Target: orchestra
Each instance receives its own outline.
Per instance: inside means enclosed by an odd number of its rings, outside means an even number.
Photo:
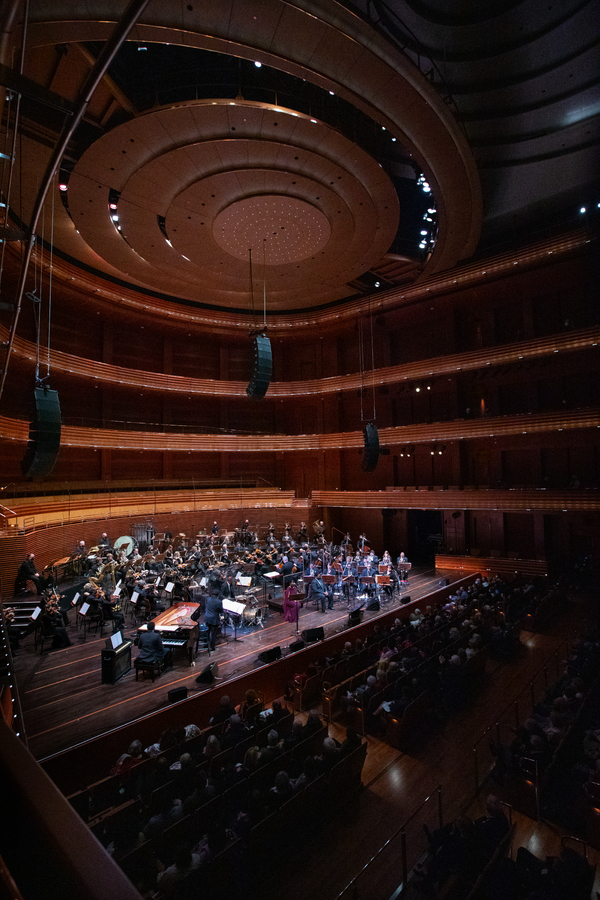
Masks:
[[[411,565],[403,551],[394,565],[388,549],[379,559],[366,534],[361,532],[354,545],[350,533],[346,533],[338,546],[326,541],[324,520],[319,519],[312,524],[313,540],[309,543],[307,523],[301,522],[294,536],[289,520],[279,531],[271,520],[259,538],[259,528],[246,519],[233,531],[220,528],[216,519],[208,532],[199,532],[193,541],[181,531],[176,538],[176,550],[166,538],[142,547],[128,534],[113,540],[103,531],[96,546],[88,550],[84,540],[79,540],[71,557],[60,561],[71,574],[83,575],[87,580],[79,603],[88,602],[92,610],[119,631],[126,623],[121,603],[132,602],[136,627],[140,630],[151,620],[170,647],[187,649],[190,665],[199,647],[199,623],[203,618],[209,653],[215,651],[226,627],[262,627],[267,614],[267,589],[279,585],[286,597],[285,617],[297,622],[298,611],[306,595],[324,613],[341,603],[353,610],[373,601],[386,603],[407,585]],[[43,590],[44,580],[37,572],[31,553],[18,572],[36,581]],[[176,636],[170,618],[181,603],[194,615],[177,615]],[[56,595],[51,598],[53,611],[61,598]],[[301,600],[292,599],[298,593]]]

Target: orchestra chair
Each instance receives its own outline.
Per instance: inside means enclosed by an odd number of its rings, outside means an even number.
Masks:
[[[139,657],[134,660],[134,666],[136,674],[136,683],[138,680],[138,676],[140,671],[143,673],[144,679],[147,672],[151,674],[152,681],[154,684],[155,677],[160,677],[162,668],[162,661],[158,660],[153,662],[140,660]]]
[[[34,648],[40,647],[40,654],[43,654],[45,644],[48,640],[52,646],[54,635],[54,633],[51,627],[46,628],[40,616],[40,621],[36,628],[34,643]]]
[[[95,609],[91,607],[85,614],[78,611],[77,615],[83,620],[83,640],[85,643],[86,635],[90,630],[92,625],[95,625],[95,635],[100,627],[100,635],[103,636],[103,631],[105,623],[102,608]]]

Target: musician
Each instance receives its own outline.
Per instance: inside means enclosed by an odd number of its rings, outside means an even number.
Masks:
[[[367,548],[369,543],[365,534],[363,532],[358,539],[358,550],[364,553]]]
[[[84,540],[80,540],[75,547],[73,555],[73,560],[76,564],[76,568],[79,574],[83,575],[87,575],[91,567],[90,561],[88,559],[89,552],[87,548]]]
[[[220,595],[221,599],[235,599],[235,585],[234,576],[230,574],[222,585]]]
[[[121,612],[118,612],[116,608],[117,605],[116,601],[113,601],[110,596],[103,594],[100,599],[104,618],[105,621],[113,621],[113,634],[123,628],[125,620]]]
[[[314,537],[316,542],[324,542],[324,524],[323,520],[316,520],[313,524],[313,529]]]
[[[44,633],[53,638],[51,649],[61,649],[72,646],[68,633],[62,622],[62,618],[56,603],[52,601],[48,601],[45,605],[41,618]]]
[[[392,561],[388,550],[385,550],[382,559],[382,564],[387,566],[391,566],[392,565]]]
[[[300,601],[296,600],[296,595],[299,593],[295,583],[291,582],[285,590],[284,594],[283,611],[284,621],[296,623],[299,615],[299,610],[301,605]]]
[[[404,552],[402,551],[399,556],[397,562],[397,568],[400,574],[400,579],[402,584],[408,584],[408,560]]]
[[[101,537],[98,542],[98,548],[102,551],[112,551],[112,543],[108,537],[107,533],[102,533]]]
[[[348,534],[347,532],[341,544],[341,547],[345,555],[347,554],[349,545],[351,544],[351,540],[349,532]]]
[[[310,585],[309,594],[310,599],[316,600],[317,605],[320,605],[322,613],[326,613],[326,607],[333,609],[333,602],[332,597],[328,598],[327,590],[321,574],[316,574]]]
[[[34,553],[29,553],[21,564],[18,571],[18,578],[24,580],[29,580],[33,581],[36,587],[37,594],[40,595],[44,589],[45,581],[43,577],[36,571],[36,567],[34,561]]]
[[[281,573],[283,587],[286,588],[292,580],[292,576],[295,569],[294,562],[284,555],[281,563],[278,567]]]
[[[106,561],[95,580],[99,583],[103,591],[111,595],[114,591],[116,587],[116,572],[118,565],[114,559],[112,553],[107,553]]]
[[[215,538],[217,537],[219,532],[219,528],[218,524],[216,520],[215,519],[211,528],[211,535]]]
[[[217,649],[215,643],[216,635],[220,625],[220,616],[223,615],[224,611],[220,594],[220,579],[210,579],[209,586],[209,593],[206,602],[205,616],[204,621],[208,629],[208,640],[209,650],[213,652]]]
[[[138,638],[138,646],[140,650],[137,658],[142,661],[151,662],[162,662],[164,667],[166,668],[172,665],[172,650],[164,648],[160,634],[155,629],[155,623],[151,620],[147,626],[147,632],[141,632]]]

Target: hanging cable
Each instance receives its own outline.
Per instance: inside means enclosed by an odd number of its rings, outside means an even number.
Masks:
[[[266,330],[267,325],[266,320],[266,237],[263,241],[263,325]]]
[[[359,361],[360,385],[360,398],[361,420],[361,424],[364,420],[363,409],[364,381],[364,353],[363,340],[362,319],[358,318],[358,325],[359,347]]]
[[[253,326],[255,330],[256,326],[256,318],[254,302],[253,291],[253,285],[252,262],[252,252],[250,247],[249,249],[249,273],[250,283],[249,287]]]
[[[50,374],[50,354],[51,332],[52,300],[53,255],[54,227],[55,209],[56,177],[53,192],[52,190],[51,213],[51,226],[50,249],[49,259],[50,263],[49,268],[48,291],[48,316],[47,339],[47,370],[46,377],[49,378]]]
[[[371,365],[372,387],[372,396],[373,414],[372,421],[375,422],[376,418],[375,382],[374,348],[373,318],[373,315],[371,307],[371,299],[369,296],[369,310],[371,330]]]

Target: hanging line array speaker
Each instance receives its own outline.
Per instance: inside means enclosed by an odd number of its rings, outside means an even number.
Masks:
[[[378,431],[374,424],[370,423],[363,429],[364,443],[364,447],[362,463],[362,471],[371,472],[376,468],[379,458],[380,453]]]
[[[30,425],[29,439],[24,457],[21,463],[21,469],[24,477],[45,478],[52,470],[57,460],[60,447],[61,429],[61,414],[58,393],[45,386],[35,388],[35,416]]]
[[[247,396],[259,399],[264,397],[269,387],[272,374],[272,356],[270,339],[263,335],[255,335],[254,340],[254,360],[252,378],[246,390]]]

